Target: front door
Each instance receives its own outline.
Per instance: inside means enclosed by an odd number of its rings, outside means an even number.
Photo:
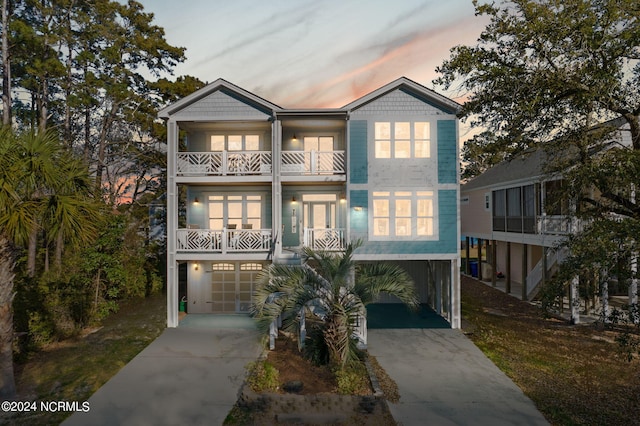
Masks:
[[[335,229],[337,217],[336,210],[337,203],[335,194],[305,194],[303,197],[303,227],[306,234],[304,237],[307,245],[318,248],[314,242],[328,238],[331,232],[330,230]]]

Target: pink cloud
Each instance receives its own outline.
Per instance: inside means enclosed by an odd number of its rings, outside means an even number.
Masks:
[[[285,97],[274,101],[283,106],[315,107],[319,108],[340,107],[402,76],[410,78],[424,85],[431,87],[431,80],[437,76],[434,69],[449,57],[449,49],[458,44],[474,44],[487,22],[475,17],[469,17],[450,26],[420,31],[398,43],[390,42],[388,48],[384,48],[379,56],[371,60],[328,79],[326,74],[320,74],[306,87],[290,93]]]

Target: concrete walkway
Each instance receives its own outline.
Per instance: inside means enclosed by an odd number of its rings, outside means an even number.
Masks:
[[[423,425],[534,425],[549,425],[528,397],[474,345],[460,330],[444,329],[377,329],[368,331],[368,351],[397,383],[401,399],[397,404],[388,403],[395,421],[404,426]]]
[[[257,359],[261,351],[258,334],[248,318],[233,317],[227,318],[189,315],[180,327],[166,330],[89,399],[90,411],[76,413],[65,421],[63,425],[221,425],[235,402],[244,377],[246,364]],[[424,425],[544,425],[548,424],[532,403],[512,381],[506,376],[459,330],[426,328],[422,329],[369,329],[368,334],[368,349],[398,385],[401,397],[398,404],[389,404],[393,417],[403,426]]]
[[[261,352],[258,331],[236,328],[182,327],[167,329],[153,342],[124,367],[89,399],[90,409],[88,413],[76,412],[62,424],[70,425],[221,425],[235,402],[244,377],[246,364],[257,359]]]

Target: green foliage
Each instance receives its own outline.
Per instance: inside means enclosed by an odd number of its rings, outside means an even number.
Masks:
[[[345,368],[335,370],[335,374],[337,385],[337,393],[345,395],[354,395],[367,393],[370,389],[370,384],[367,370],[363,363],[359,362],[349,363]]]
[[[576,207],[570,215],[582,220],[583,230],[575,229],[567,244],[572,254],[563,264],[555,282],[546,289],[546,304],[552,306],[573,276],[581,275],[581,296],[590,298],[608,276],[624,284],[631,276],[629,261],[640,252],[636,239],[640,232],[640,207],[636,193],[640,187],[640,62],[637,51],[640,41],[640,4],[635,0],[508,0],[503,2],[483,4],[475,0],[476,13],[489,21],[474,46],[456,46],[437,71],[442,75],[433,82],[448,88],[458,86],[468,98],[460,116],[485,129],[484,133],[470,141],[464,149],[466,163],[465,177],[475,176],[494,164],[502,156],[507,158],[541,149],[546,159],[542,172],[556,179],[561,173],[563,181],[561,199]]]
[[[605,320],[605,325],[611,328],[618,329],[619,333],[617,334],[615,339],[618,344],[619,353],[626,361],[630,362],[640,357],[640,305],[636,303],[631,305],[624,305],[619,308],[614,307],[609,315]]]
[[[279,372],[272,364],[265,360],[248,363],[247,367],[248,373],[247,382],[254,392],[276,391],[279,386]]]
[[[358,356],[354,334],[358,317],[366,315],[366,304],[374,302],[382,292],[392,295],[413,308],[418,305],[412,278],[400,267],[380,262],[368,264],[356,264],[352,257],[360,242],[349,243],[344,253],[318,252],[306,247],[303,252],[305,262],[299,266],[273,264],[260,274],[253,298],[252,311],[261,329],[266,332],[273,321],[281,316],[284,330],[298,335],[304,314],[308,335],[313,341],[311,349],[307,353],[316,362],[326,362],[341,367]]]

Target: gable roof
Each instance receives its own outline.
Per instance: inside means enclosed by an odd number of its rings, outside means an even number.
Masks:
[[[416,82],[405,77],[401,77],[373,91],[346,105],[342,108],[349,111],[357,109],[395,90],[400,89],[422,100],[448,112],[453,114],[458,112],[462,107],[460,104]]]
[[[539,178],[543,175],[543,169],[547,156],[544,149],[539,149],[530,149],[511,159],[503,161],[482,173],[463,185],[462,184],[461,190],[468,190],[492,186],[499,184],[527,180],[535,180]]]
[[[158,113],[158,117],[165,119],[195,103],[213,93],[217,91],[222,91],[237,96],[263,110],[270,112],[281,111],[282,108],[248,91],[225,80],[220,78],[200,89],[160,110]]]
[[[548,175],[545,170],[545,165],[549,159],[549,153],[542,147],[528,149],[510,159],[501,162],[461,186],[461,190],[471,190],[484,187],[495,186],[503,184],[506,185],[520,181],[531,181],[540,180]],[[594,126],[590,129],[597,129],[605,126],[619,129],[629,125],[623,117],[619,117]],[[576,153],[568,152],[555,153],[565,158]],[[594,150],[591,154],[595,154],[601,150],[610,148],[610,144],[606,144],[598,150]],[[622,144],[626,143],[623,139]]]

